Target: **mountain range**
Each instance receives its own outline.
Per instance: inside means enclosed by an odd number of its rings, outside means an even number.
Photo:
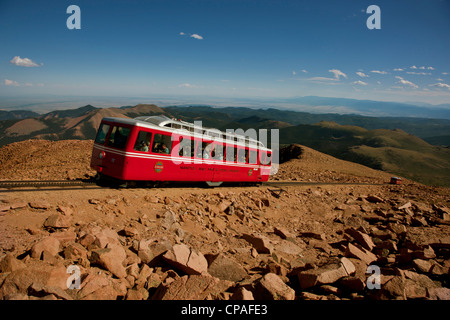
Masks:
[[[0,146],[14,142],[37,138],[51,140],[78,139],[93,139],[102,117],[121,117],[132,118],[143,115],[154,115],[163,114],[191,122],[201,119],[203,126],[221,129],[279,129],[280,145],[298,143],[342,159],[359,163],[376,169],[380,169],[427,184],[446,186],[450,186],[450,132],[450,120],[442,119],[394,117],[373,117],[357,115],[317,114],[271,108],[259,109],[240,107],[186,106],[173,106],[161,107],[151,104],[139,104],[134,106],[125,106],[118,108],[97,108],[91,105],[73,109],[52,111],[41,115],[24,111],[13,111],[0,114],[3,118],[0,122]]]

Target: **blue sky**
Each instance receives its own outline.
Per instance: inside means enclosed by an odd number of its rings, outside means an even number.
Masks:
[[[450,0],[411,0],[381,1],[377,0],[257,1],[244,0],[172,1],[168,0],[94,1],[75,0],[67,1],[20,1],[0,0],[0,97],[20,96],[36,94],[143,97],[180,95],[251,98],[260,97],[289,97],[310,95],[407,102],[450,103]],[[81,10],[81,30],[69,30],[66,25],[68,5],[77,4]],[[365,11],[373,3],[381,8],[381,29],[368,30],[366,20],[371,16]]]

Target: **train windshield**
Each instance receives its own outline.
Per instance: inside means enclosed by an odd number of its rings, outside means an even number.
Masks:
[[[130,128],[117,126],[114,126],[111,131],[108,141],[107,145],[115,148],[124,149],[126,145],[130,132]]]
[[[110,125],[103,123],[100,126],[95,139],[95,142],[100,144],[104,144],[106,137],[110,127]]]

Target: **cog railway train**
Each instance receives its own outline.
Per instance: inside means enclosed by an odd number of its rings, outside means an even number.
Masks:
[[[184,181],[189,182],[205,182],[210,186],[218,186],[223,182],[235,182],[256,183],[268,180],[270,174],[272,161],[272,150],[266,147],[259,141],[251,137],[202,127],[196,123],[191,123],[162,116],[145,116],[132,119],[107,117],[102,119],[94,143],[90,166],[98,172],[98,177],[105,177],[126,182],[143,182],[150,183]]]

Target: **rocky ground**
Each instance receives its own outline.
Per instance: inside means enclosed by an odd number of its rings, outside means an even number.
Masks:
[[[277,300],[450,299],[449,271],[450,267],[450,193],[448,188],[436,188],[405,181],[403,185],[304,185],[284,187],[280,190],[274,187],[162,188],[52,190],[0,192],[0,299],[46,299],[94,299],[163,300],[186,299],[240,300],[261,299]],[[88,168],[92,141],[69,141],[63,142],[27,141],[0,148],[1,179],[72,179],[89,177],[94,173]],[[339,160],[298,145],[295,158],[281,165],[278,174],[272,179],[320,182],[359,182],[386,183],[391,175]]]

